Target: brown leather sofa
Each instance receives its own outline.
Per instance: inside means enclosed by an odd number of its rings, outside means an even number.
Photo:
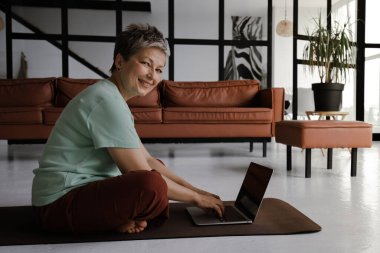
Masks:
[[[249,141],[252,145],[254,141],[259,141],[264,143],[274,136],[275,123],[283,119],[284,107],[284,88],[260,89],[259,81],[251,80],[242,80],[207,82],[180,82],[164,80],[160,85],[145,97],[137,97],[130,99],[128,103],[135,118],[136,129],[144,142],[176,142]],[[13,143],[35,140],[46,140],[65,105],[78,93],[98,80],[91,79],[51,78],[9,79],[0,79],[0,139]]]

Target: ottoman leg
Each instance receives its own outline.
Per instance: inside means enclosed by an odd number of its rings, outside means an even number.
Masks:
[[[267,141],[263,141],[263,157],[266,157],[267,151]]]
[[[305,165],[305,178],[311,178],[311,148],[306,148],[306,152]]]
[[[351,176],[354,177],[356,176],[357,172],[357,148],[352,148],[351,153]]]
[[[287,169],[289,172],[292,168],[292,146],[288,145],[287,146]]]
[[[327,159],[327,169],[332,169],[332,162],[333,150],[332,148],[328,148]]]

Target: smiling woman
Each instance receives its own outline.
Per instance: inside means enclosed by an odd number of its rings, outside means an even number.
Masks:
[[[161,32],[157,30],[154,26],[132,24],[123,32],[117,37],[114,53],[114,61],[111,70],[112,75],[111,75],[110,79],[118,88],[125,100],[127,100],[135,96],[143,96],[149,93],[162,79],[162,73],[166,63],[166,58],[170,55],[169,47]]]
[[[213,209],[221,216],[223,212],[223,202],[215,195],[195,187],[169,170],[164,164],[150,155],[141,142],[135,130],[133,117],[126,101],[135,96],[144,96],[157,86],[162,79],[161,75],[168,55],[168,45],[161,32],[151,25],[131,25],[117,37],[114,54],[114,61],[111,69],[112,77],[97,82],[73,98],[61,114],[48,140],[34,177],[32,191],[32,202],[42,225],[45,229],[53,231],[64,231],[76,233],[87,233],[113,230],[130,233],[142,232],[148,225],[162,224],[168,216],[168,199],[193,203],[202,208]]]
[[[166,60],[166,55],[162,50],[156,47],[149,48],[145,48],[141,49],[127,60],[119,53],[115,56],[116,71],[113,71],[110,80],[115,83],[122,95],[127,100],[135,96],[143,96],[149,93],[162,79],[162,69],[164,68]]]

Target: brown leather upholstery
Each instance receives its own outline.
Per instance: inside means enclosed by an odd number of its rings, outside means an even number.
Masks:
[[[133,113],[135,123],[161,123],[162,121],[162,109],[153,107],[154,108],[138,107],[134,107],[136,108],[131,108],[131,112]]]
[[[48,138],[53,127],[52,125],[36,124],[28,124],[22,123],[24,124],[0,124],[0,139],[5,140],[45,140]]]
[[[54,96],[54,86],[55,78],[33,78],[29,79],[24,79],[14,80],[4,79],[0,79],[0,107],[29,107],[27,106],[36,107],[48,106],[52,105]]]
[[[214,107],[169,107],[163,109],[163,117],[165,123],[261,123],[271,123],[273,114],[272,109],[268,108],[239,107],[220,107],[222,108]]]
[[[90,85],[99,80],[95,79],[75,79],[63,77],[61,77],[57,79],[56,103],[54,104],[59,107],[63,107],[66,106],[69,101],[80,92],[86,88]]]
[[[278,122],[282,120],[283,120],[284,110],[285,112],[284,103],[284,96],[285,96],[283,88],[273,88],[269,89],[265,89],[261,90],[258,94],[257,99],[255,99],[255,106],[259,106],[269,108],[271,108],[273,113],[272,117],[274,122]],[[272,124],[272,136],[276,135],[275,134],[275,124]]]
[[[50,107],[42,110],[43,117],[44,121],[44,124],[49,125],[55,126],[54,125],[55,123],[58,119],[60,115],[64,108],[65,107]]]
[[[284,111],[284,88],[261,89],[258,82],[254,80],[241,80],[210,82],[177,82],[165,80],[150,93],[143,97],[134,97],[127,102],[134,116],[136,128],[142,138],[251,138],[262,137],[269,138],[274,136],[274,130],[275,122],[282,120]],[[20,80],[0,80],[0,139],[11,140],[38,139],[46,139],[67,103],[80,92],[98,80],[94,79],[62,78],[36,78]]]
[[[0,108],[0,120],[1,124],[42,124],[43,122],[42,118],[41,108],[37,107],[17,107],[11,108],[7,107],[5,108]]]
[[[348,148],[353,147],[357,148],[362,147],[371,147],[372,143],[372,125],[364,122],[354,121],[344,121],[322,120],[310,120],[300,121],[290,120],[288,121],[281,121],[276,124],[276,142],[298,147],[303,148]]]
[[[244,107],[253,105],[255,95],[257,94],[260,88],[258,81],[254,80],[234,80],[214,82],[179,82],[164,80],[162,83],[163,93],[165,97],[164,103],[164,107]]]
[[[57,85],[56,106],[61,107],[66,106],[69,101],[80,92],[89,86],[93,84],[99,80],[97,79],[76,79],[63,77],[57,78]],[[128,104],[132,107],[160,107],[160,99],[157,86],[152,92],[143,97],[135,97],[129,100],[128,99]]]
[[[299,147],[305,149],[305,178],[311,178],[311,150],[314,148],[327,148],[327,169],[332,169],[332,160],[333,148],[351,148],[351,176],[354,177],[357,173],[357,149],[364,147],[371,147],[372,143],[372,125],[367,123],[356,121],[316,120],[296,121],[298,120],[289,120],[276,123],[276,135],[275,133],[276,142],[287,145],[287,158],[286,167],[289,172],[292,168],[292,154],[291,150],[293,146]]]
[[[241,138],[264,137],[270,136],[271,132],[271,125],[267,123],[257,123],[253,124],[239,123],[217,123],[219,124],[211,123],[175,123],[165,124],[136,124],[136,128],[138,133],[141,138],[184,138],[182,139],[190,138]]]
[[[151,92],[146,95],[142,97],[134,97],[128,100],[127,103],[130,107],[147,107],[152,108],[150,107],[159,108],[161,107],[159,89],[158,91],[158,87],[155,87]]]

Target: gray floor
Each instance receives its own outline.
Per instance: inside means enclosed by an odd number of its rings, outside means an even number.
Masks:
[[[0,252],[110,252],[114,253],[121,252],[246,252],[380,252],[380,155],[380,143],[376,141],[371,149],[358,149],[358,176],[350,178],[350,152],[346,149],[334,150],[333,170],[326,171],[326,159],[320,150],[312,150],[312,178],[304,179],[304,152],[297,148],[293,148],[293,171],[287,172],[285,168],[285,146],[273,143],[268,145],[268,154],[266,158],[261,157],[261,144],[255,144],[253,153],[248,152],[248,143],[190,144],[150,144],[146,147],[151,153],[161,159],[178,174],[184,177],[197,186],[219,194],[225,200],[231,200],[235,198],[248,165],[252,161],[272,167],[275,171],[265,197],[281,198],[291,204],[322,226],[322,231],[318,233],[298,235],[278,236],[217,237],[205,238],[153,240],[50,245],[0,247]],[[9,148],[4,141],[0,141],[0,206],[30,205],[30,192],[32,177],[32,170],[36,165],[44,145],[19,145]],[[175,150],[175,158],[168,158],[169,150]],[[14,160],[8,160],[8,154],[13,156]]]

